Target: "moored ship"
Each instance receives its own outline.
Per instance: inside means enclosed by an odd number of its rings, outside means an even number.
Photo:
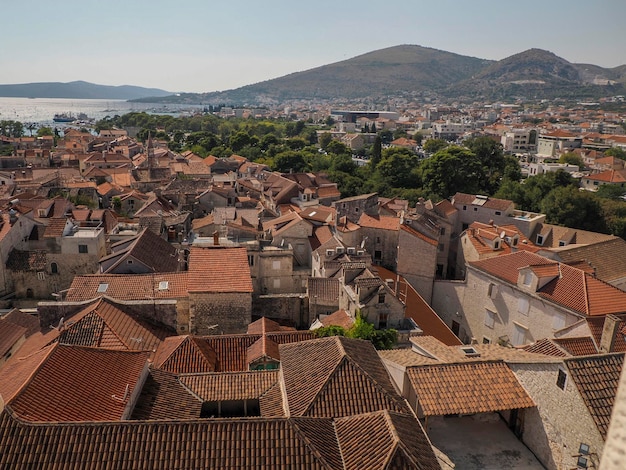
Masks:
[[[70,114],[65,113],[61,113],[59,114],[55,114],[53,118],[54,123],[55,122],[72,122],[76,120],[77,119]]]

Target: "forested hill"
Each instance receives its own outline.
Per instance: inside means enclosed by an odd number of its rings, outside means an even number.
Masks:
[[[574,64],[548,51],[537,49],[531,49],[498,61],[492,61],[414,45],[400,45],[371,52],[350,59],[231,90],[199,94],[189,93],[166,97],[158,101],[170,103],[256,105],[274,104],[293,99],[319,100],[373,100],[394,97],[431,97],[476,100],[510,99],[514,98],[597,97],[623,94],[626,81],[626,66],[609,69],[589,64]]]

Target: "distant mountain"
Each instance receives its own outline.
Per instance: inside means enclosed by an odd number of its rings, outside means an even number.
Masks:
[[[115,99],[126,100],[150,97],[162,97],[172,95],[172,93],[164,90],[153,88],[146,88],[128,85],[116,86],[99,85],[83,81],[68,82],[70,83],[50,82],[0,85],[0,97],[17,97],[50,98],[89,99]]]
[[[384,97],[413,96],[420,94],[453,99],[468,99],[502,100],[520,97],[533,98],[587,98],[625,94],[626,66],[609,69],[587,64],[574,64],[548,51],[534,48],[496,62],[414,45],[401,45],[371,52],[354,58],[227,91],[197,94],[190,93],[160,98],[158,102],[200,104],[267,104],[296,99],[312,100],[317,99],[375,100]]]
[[[394,95],[404,92],[423,92],[448,86],[476,74],[492,61],[475,58],[415,45],[401,45],[367,53],[347,60],[292,74],[228,91],[198,94],[183,94],[163,100],[169,102],[221,103],[255,103],[260,104],[295,99],[353,99]]]
[[[471,78],[458,83],[446,91],[449,96],[466,96],[502,99],[523,97],[530,98],[538,97],[545,98],[580,98],[606,96],[623,92],[623,84],[626,78],[624,66],[610,69],[588,64],[574,64],[548,51],[540,49],[530,49],[493,63]]]

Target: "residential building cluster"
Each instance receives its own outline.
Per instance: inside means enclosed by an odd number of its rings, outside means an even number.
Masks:
[[[611,428],[611,413],[624,388],[620,383],[626,347],[626,242],[618,237],[547,224],[544,215],[517,210],[511,201],[458,192],[450,200],[410,202],[373,193],[344,198],[324,173],[279,173],[235,154],[227,158],[173,152],[152,137],[144,145],[117,128],[96,135],[69,129],[55,147],[49,139],[14,138],[15,156],[0,158],[0,301],[5,310],[0,318],[0,467],[15,468],[243,468],[463,468],[466,458],[483,467],[504,465],[511,456],[525,468],[598,468]],[[354,130],[403,128],[450,140],[478,132],[500,138],[511,152],[531,155],[528,170],[549,171],[550,159],[567,150],[581,153],[592,165],[603,165],[602,148],[626,145],[626,138],[605,114],[600,129],[588,110],[568,114],[568,125],[526,126],[528,114],[512,105],[475,111],[429,107],[424,114],[331,111],[346,143],[368,142],[368,135]],[[398,348],[377,352],[369,341],[343,337],[318,338],[315,329],[330,326],[349,328],[361,317],[378,329],[397,329]],[[418,142],[404,137],[391,144],[415,148]],[[478,443],[469,438],[476,434],[491,436]]]

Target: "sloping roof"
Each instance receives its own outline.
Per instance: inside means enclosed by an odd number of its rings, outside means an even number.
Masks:
[[[324,327],[331,326],[339,326],[347,330],[347,329],[351,328],[354,323],[354,319],[343,309],[340,309],[335,312],[320,319],[320,321]]]
[[[169,421],[137,421],[113,423],[30,424],[19,419],[9,406],[0,416],[0,467],[9,468],[74,468],[104,470],[113,465],[118,468],[130,468],[140,463],[144,468],[213,469],[269,468],[279,470],[302,468],[317,470],[342,470],[343,466],[331,419],[281,418],[234,419]],[[335,439],[318,439],[310,429],[317,430],[320,436],[331,436]],[[322,442],[325,448],[317,448]]]
[[[280,346],[281,363],[289,412],[291,416],[329,416],[338,417],[380,410],[388,410],[407,412],[407,405],[397,393],[386,371],[371,342],[340,337],[329,337]]]
[[[397,294],[402,293],[406,295],[405,301],[405,317],[411,318],[420,328],[424,335],[432,336],[447,345],[460,345],[462,343],[431,307],[407,281],[403,277],[379,266],[374,267],[382,279],[392,279],[400,284],[395,290]]]
[[[153,370],[149,373],[130,419],[137,420],[192,419],[200,417],[201,413],[202,401],[182,385],[176,375],[160,370]]]
[[[113,271],[127,259],[132,257],[138,260],[154,272],[173,272],[178,270],[179,263],[176,248],[146,228],[144,228],[142,232],[130,243],[123,241],[128,244],[126,248],[112,253],[102,258],[99,263],[112,259],[117,259],[107,270],[108,273]]]
[[[111,421],[121,419],[129,399],[137,385],[148,358],[147,353],[108,350],[73,346],[57,345],[35,373],[27,384],[10,402],[15,413],[23,419],[29,421]]]
[[[25,337],[27,330],[23,327],[13,323],[5,321],[0,321],[0,358],[4,357],[22,337]]]
[[[221,248],[217,247],[207,248],[193,247],[189,255],[188,286],[188,292],[211,292],[228,293],[233,292],[251,293],[253,290],[246,248]]]
[[[565,361],[572,378],[600,433],[605,440],[606,438],[614,402],[624,361],[624,353],[569,359]]]
[[[400,227],[401,230],[414,236],[420,239],[433,246],[437,246],[438,244],[438,240],[432,238],[427,236],[411,227],[409,225],[403,224]]]
[[[158,348],[154,360],[154,367],[169,372],[178,374],[187,373],[193,373],[212,372],[216,370],[216,353],[206,342],[199,338],[191,336],[174,336],[165,339]]]
[[[64,321],[64,326],[60,332],[58,342],[63,344],[105,348],[110,349],[136,351],[153,351],[166,337],[175,334],[171,330],[153,325],[122,310],[120,305],[116,305],[106,299],[100,299]]]
[[[349,417],[341,418],[336,420],[337,435],[346,470],[377,469],[394,469],[407,468],[437,470],[441,468],[421,427],[412,417],[394,412],[380,411]]]
[[[606,282],[610,282],[614,280],[626,277],[626,241],[621,238],[616,238],[601,242],[582,246],[578,245],[571,245],[551,250],[557,254],[558,259],[565,263],[570,264],[577,261],[584,260],[595,270],[595,274],[597,278]]]
[[[0,318],[0,321],[4,321],[8,322],[24,327],[26,330],[26,335],[27,337],[34,333],[40,329],[39,320],[37,315],[26,313],[16,308],[14,308],[7,314]]]
[[[128,274],[99,274],[75,276],[65,298],[66,301],[84,301],[103,296],[119,300],[134,300],[179,298],[187,296],[187,272],[170,273]]]
[[[0,384],[0,398],[6,403],[10,402],[17,393],[29,382],[31,378],[55,347],[55,345],[49,345],[29,355],[19,357],[16,355],[11,361],[6,363],[2,369]]]
[[[501,411],[510,409],[525,408],[536,406],[508,366],[503,362],[477,362],[461,364],[448,364],[426,365],[407,369],[407,375],[417,395],[419,405],[425,415],[430,416],[452,414],[466,414]]]
[[[475,195],[460,193],[456,193],[452,199],[454,204],[479,205],[482,207],[500,211],[505,211],[514,206],[513,201],[488,197],[479,197]]]
[[[534,343],[527,345],[521,348],[528,352],[541,354],[553,356],[558,357],[565,357],[569,355],[563,350],[555,343],[553,339],[544,338],[539,340]]]
[[[601,315],[626,312],[626,293],[604,282],[597,279],[592,275],[575,267],[553,261],[538,255],[524,251],[469,263],[469,265],[512,284],[517,284],[520,268],[529,267],[540,277],[554,277],[536,292],[539,296],[584,315]]]
[[[362,213],[358,221],[358,225],[365,228],[372,228],[396,231],[400,230],[400,218],[391,216],[371,216],[365,213]]]
[[[597,354],[598,350],[591,336],[584,337],[575,337],[555,338],[553,341],[564,350],[573,356],[583,356]]]
[[[324,278],[310,277],[307,281],[309,298],[313,304],[320,302],[328,302],[336,304],[338,303],[340,284],[339,280],[335,278]]]
[[[244,372],[212,373],[183,375],[179,377],[180,382],[194,394],[204,401],[225,401],[234,400],[257,399],[277,383],[279,379],[279,375],[278,371],[248,371]]]

